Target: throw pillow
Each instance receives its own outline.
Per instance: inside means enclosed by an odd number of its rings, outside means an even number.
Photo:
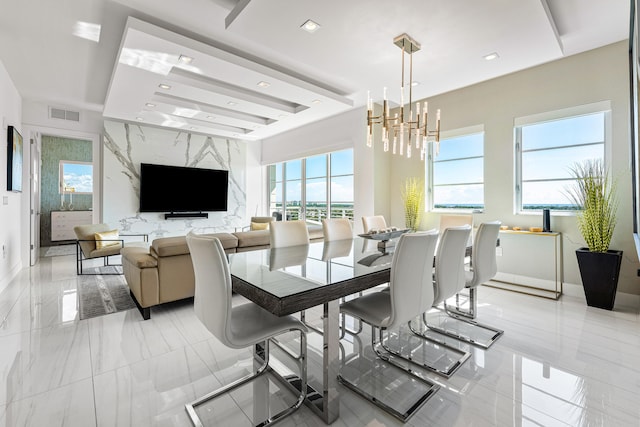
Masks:
[[[118,230],[110,230],[110,231],[95,233],[94,237],[96,242],[96,249],[101,249],[112,246],[120,246],[121,242],[119,239],[119,234]]]
[[[269,229],[269,223],[267,222],[263,223],[251,222],[250,225],[250,230],[254,231],[255,230],[265,230]]]

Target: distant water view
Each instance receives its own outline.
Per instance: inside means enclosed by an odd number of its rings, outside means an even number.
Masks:
[[[306,221],[321,223],[321,220],[328,217],[327,212],[328,212],[326,203],[316,202],[310,202],[306,204]],[[333,203],[331,206],[331,218],[348,218],[353,221],[353,203]],[[299,202],[291,202],[286,205],[287,220],[295,220],[300,219],[302,207]],[[272,204],[272,212],[283,212],[282,205],[281,203],[277,203],[274,208]]]

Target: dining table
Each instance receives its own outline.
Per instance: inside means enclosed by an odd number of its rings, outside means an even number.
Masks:
[[[228,254],[233,287],[235,292],[277,316],[283,316],[300,312],[318,306],[322,307],[321,345],[319,349],[323,371],[310,381],[306,403],[327,425],[339,418],[340,392],[338,385],[338,376],[340,367],[339,350],[340,341],[339,306],[341,298],[389,282],[391,261],[393,256],[394,240],[390,240],[380,249],[377,241],[361,237],[351,239],[326,242],[322,241],[311,242],[307,245],[249,251]],[[283,383],[293,388],[300,384],[285,375],[278,376],[278,372],[273,372]],[[261,347],[256,345],[255,353],[258,357],[262,352]]]

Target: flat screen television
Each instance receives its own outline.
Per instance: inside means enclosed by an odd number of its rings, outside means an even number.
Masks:
[[[172,166],[142,163],[140,177],[140,212],[202,212],[227,211],[228,181],[228,171],[211,169]]]

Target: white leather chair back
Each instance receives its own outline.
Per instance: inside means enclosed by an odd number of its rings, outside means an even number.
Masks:
[[[493,278],[497,274],[496,251],[496,245],[499,233],[500,221],[489,222],[481,223],[477,230],[472,251],[472,264],[473,277],[466,284],[467,287],[475,287]]]
[[[335,218],[331,219],[323,219],[322,224],[325,242],[336,240],[340,240],[353,239],[353,233],[351,223],[348,218]]]
[[[369,233],[372,229],[378,230],[387,228],[386,222],[384,216],[380,215],[375,216],[363,216],[362,219],[364,233]]]
[[[294,221],[278,221],[270,223],[270,247],[275,248],[302,245],[305,245],[309,243],[309,237],[307,225],[303,220],[296,220]]]
[[[441,234],[436,254],[434,279],[435,297],[434,305],[438,304],[459,292],[465,287],[465,279],[464,260],[467,243],[471,229],[469,225],[446,228]]]
[[[442,234],[446,228],[463,226],[464,225],[469,225],[472,227],[472,231],[469,236],[468,243],[469,246],[473,244],[473,215],[467,214],[445,214],[440,216],[440,220],[439,231]]]
[[[392,258],[390,283],[391,303],[391,314],[387,327],[392,328],[405,323],[430,309],[434,300],[434,290],[432,282],[433,258],[438,238],[437,231],[428,231],[430,232],[413,233],[401,235]]]
[[[225,252],[218,238],[209,236],[199,236],[191,232],[186,237],[193,265],[195,276],[194,311],[196,315],[207,329],[226,346],[233,348],[241,348],[234,343],[234,337],[230,326],[232,287],[231,277]]]

